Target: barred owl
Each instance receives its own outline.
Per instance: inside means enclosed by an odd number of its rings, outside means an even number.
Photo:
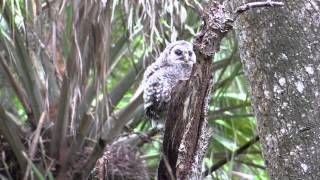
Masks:
[[[193,65],[196,63],[196,57],[191,43],[183,40],[173,42],[168,45],[156,60],[156,61],[147,68],[144,74],[143,87],[144,92],[143,96],[144,100],[144,107],[146,116],[152,120],[152,126],[154,127],[158,125],[162,126],[171,97],[171,93],[173,89],[179,80],[188,80],[190,77]]]

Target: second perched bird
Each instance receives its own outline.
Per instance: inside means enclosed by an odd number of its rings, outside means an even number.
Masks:
[[[179,40],[181,41],[176,41],[169,44],[160,55],[155,62],[150,65],[146,70],[144,74],[143,86],[144,90],[144,107],[146,116],[152,120],[152,126],[154,127],[160,123],[162,123],[165,118],[164,116],[167,110],[171,97],[171,93],[173,89],[179,80],[188,80],[190,77],[193,65],[196,63],[196,57],[191,43],[183,40]]]

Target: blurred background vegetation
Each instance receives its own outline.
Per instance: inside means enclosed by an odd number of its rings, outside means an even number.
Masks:
[[[151,128],[150,122],[143,114],[143,102],[134,100],[141,95],[140,85],[144,69],[153,62],[168,42],[182,39],[191,41],[201,25],[201,19],[198,13],[202,2],[195,0],[183,1],[171,0],[120,0],[98,1],[84,0],[80,1],[31,0],[7,0],[0,3],[1,12],[0,19],[0,58],[1,62],[0,75],[0,150],[1,154],[0,177],[7,179],[51,179],[72,175],[84,167],[90,167],[90,159],[96,159],[102,155],[97,149],[100,142],[110,145],[130,145],[145,163],[150,178],[154,178],[159,159],[159,151],[161,144],[161,132]],[[251,108],[246,82],[243,73],[234,32],[230,32],[223,42],[219,52],[213,60],[214,89],[210,100],[209,123],[213,130],[208,151],[202,169],[207,172],[206,179],[267,179],[264,163],[257,138],[254,115]]]

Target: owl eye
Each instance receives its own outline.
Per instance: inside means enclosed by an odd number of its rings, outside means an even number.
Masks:
[[[188,55],[191,56],[192,56],[192,52],[190,51],[188,51]]]
[[[182,52],[180,49],[176,49],[178,50],[175,50],[175,54],[179,56],[183,53]]]

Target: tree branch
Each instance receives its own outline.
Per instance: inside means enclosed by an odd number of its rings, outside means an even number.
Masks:
[[[204,175],[207,176],[224,165],[234,157],[235,157],[243,153],[254,144],[258,141],[259,141],[259,138],[260,137],[256,136],[243,145],[238,149],[232,153],[230,153],[224,158],[220,160],[204,172]]]
[[[237,8],[234,13],[234,19],[235,21],[237,17],[242,13],[251,9],[255,8],[268,7],[278,6],[282,6],[285,4],[282,2],[274,2],[270,0],[265,1],[267,2],[255,2],[247,3]]]
[[[29,150],[29,157],[31,161],[33,161],[37,151],[37,146],[40,138],[40,134],[45,121],[46,112],[43,112],[40,117],[39,122],[38,120],[38,125],[34,133],[34,137],[32,139],[31,144]],[[28,163],[26,171],[24,176],[24,180],[27,180],[31,169],[31,163]]]
[[[165,131],[162,152],[164,154],[161,158],[158,170],[158,179],[169,179],[171,174],[168,170],[164,157],[167,157],[175,178],[180,179],[197,179],[201,177],[201,166],[202,160],[206,151],[211,131],[208,127],[207,117],[209,100],[213,83],[212,70],[212,58],[219,48],[222,39],[232,27],[231,14],[225,10],[223,6],[215,2],[210,2],[203,12],[204,25],[195,38],[194,45],[194,49],[197,59],[197,64],[194,65],[190,80],[182,82],[175,87],[175,91],[172,95],[170,106],[165,125]]]

